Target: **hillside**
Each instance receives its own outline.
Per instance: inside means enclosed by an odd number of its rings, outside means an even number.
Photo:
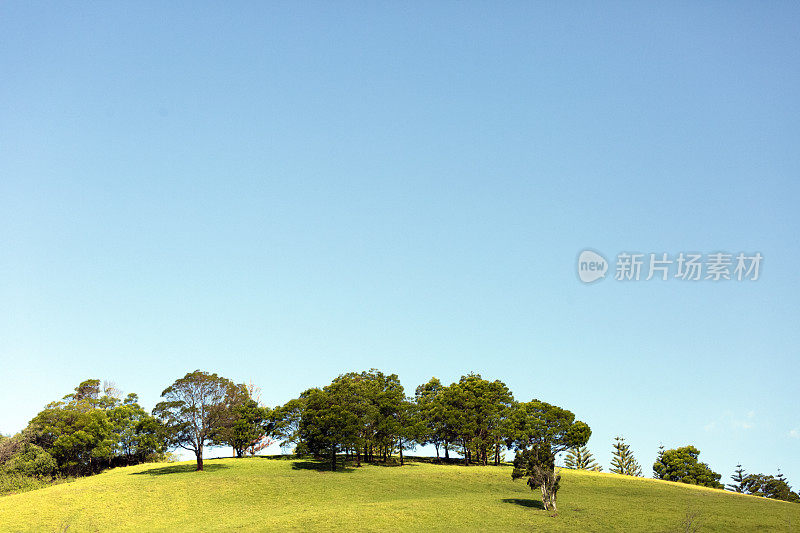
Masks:
[[[402,467],[365,466],[332,473],[313,462],[288,459],[251,458],[208,460],[205,472],[195,472],[193,463],[148,464],[116,469],[103,474],[31,492],[0,497],[0,531],[222,531],[239,530],[300,531],[400,530],[407,531],[602,531],[607,530],[686,531],[686,517],[694,515],[692,526],[700,525],[700,531],[789,531],[800,526],[800,505],[773,501],[673,483],[583,471],[562,470],[563,479],[558,501],[560,514],[554,518],[540,508],[539,493],[530,491],[523,481],[510,480],[510,467],[469,467],[412,463]]]

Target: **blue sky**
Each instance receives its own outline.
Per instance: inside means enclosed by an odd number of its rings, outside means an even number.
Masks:
[[[399,375],[408,392],[434,375],[449,383],[472,370],[507,383],[518,400],[541,399],[572,410],[594,430],[589,447],[607,469],[614,435],[625,435],[648,476],[660,442],[668,448],[692,443],[726,482],[738,461],[750,472],[783,473],[800,487],[798,391],[798,177],[800,173],[800,7],[794,3],[409,3],[82,3],[5,2],[0,9],[0,398],[0,432],[17,432],[44,406],[89,377],[109,379],[151,408],[170,382],[196,367],[260,385],[267,404],[279,404],[346,371],[376,367]],[[605,281],[583,286],[576,276],[576,257],[586,247],[614,258],[618,252],[760,252],[765,258],[756,282]]]

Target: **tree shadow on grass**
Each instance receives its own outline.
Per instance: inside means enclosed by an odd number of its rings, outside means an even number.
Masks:
[[[544,506],[542,502],[538,500],[531,499],[511,498],[501,499],[505,503],[516,504],[524,507],[533,508],[537,509],[544,510]]]
[[[294,461],[292,464],[292,470],[313,470],[319,472],[342,473],[352,473],[356,469],[348,466],[343,467],[338,463],[335,472],[331,468],[330,462],[326,461],[309,460]]]
[[[196,464],[182,464],[180,465],[175,465],[149,469],[144,471],[132,473],[131,475],[149,475],[153,476],[171,474],[197,472]],[[211,472],[229,468],[229,465],[210,463],[206,462],[204,465],[204,472]]]
[[[391,461],[385,463],[381,461],[377,461],[372,463],[362,463],[364,464],[368,464],[372,466],[386,467],[390,468],[397,467],[412,467],[419,466],[407,460],[404,465],[401,465],[399,461]]]

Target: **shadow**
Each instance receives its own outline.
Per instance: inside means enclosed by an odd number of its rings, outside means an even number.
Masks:
[[[330,462],[325,461],[309,460],[296,461],[292,463],[292,470],[313,470],[319,472],[342,473],[351,473],[355,471],[355,468],[345,466],[343,467],[339,462],[335,471],[331,470]]]
[[[371,463],[367,463],[365,462],[361,464],[374,466],[391,468],[396,467],[412,467],[419,466],[414,464],[410,461],[406,460],[404,465],[401,465],[399,461],[392,461],[384,463],[384,462],[378,461]]]
[[[154,468],[139,472],[132,473],[129,475],[149,475],[154,476],[171,474],[188,473],[197,472],[196,464],[183,464],[179,465],[176,465]],[[218,464],[205,462],[204,467],[204,472],[211,472],[229,468],[229,466],[222,464]]]
[[[544,510],[544,506],[542,502],[537,500],[529,499],[511,498],[501,499],[505,503],[514,504],[529,508],[533,508],[537,509]]]

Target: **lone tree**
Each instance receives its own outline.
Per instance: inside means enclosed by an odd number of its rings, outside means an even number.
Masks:
[[[640,477],[642,476],[641,468],[636,460],[628,444],[624,442],[624,437],[618,435],[615,440],[610,472],[614,473]]]
[[[513,446],[517,451],[511,479],[528,478],[527,483],[533,491],[537,487],[541,490],[543,503],[546,510],[557,511],[556,498],[560,483],[560,476],[555,471],[555,455],[568,449],[583,446],[587,443],[591,433],[589,426],[581,421],[576,421],[572,412],[538,400],[534,400],[530,402],[517,404],[510,414],[508,426],[512,434],[507,443],[509,448]]]
[[[170,445],[180,447],[193,452],[196,456],[198,472],[203,470],[203,450],[206,445],[212,444],[214,438],[224,426],[230,407],[236,396],[236,388],[231,380],[199,370],[195,370],[176,381],[160,394],[165,400],[155,406],[153,413],[167,428]]]
[[[568,449],[565,459],[565,464],[567,468],[574,469],[579,469],[597,471],[602,471],[602,467],[598,465],[593,456],[586,446],[581,446]]]
[[[716,488],[724,488],[719,481],[721,475],[714,472],[704,463],[698,461],[700,451],[692,445],[668,450],[660,453],[658,459],[653,466],[653,470],[657,479],[680,482]]]
[[[735,482],[731,484],[727,484],[727,489],[735,492],[742,493],[744,492],[744,483],[747,476],[741,464],[737,464],[734,473],[730,478]]]

